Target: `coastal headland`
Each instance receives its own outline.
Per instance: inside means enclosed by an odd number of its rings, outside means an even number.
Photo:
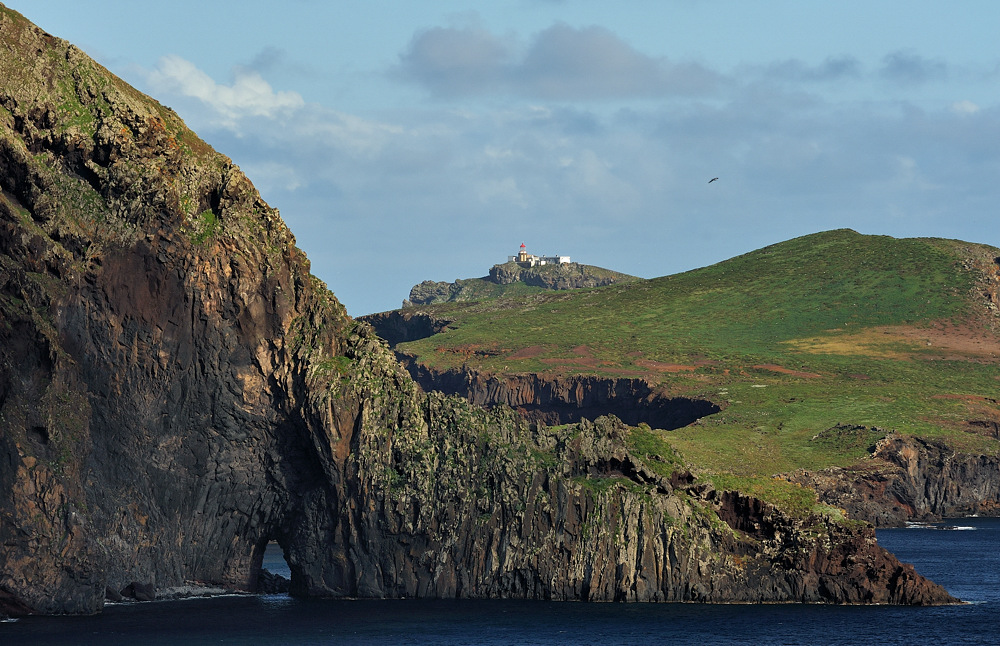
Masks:
[[[421,389],[369,323],[352,319],[325,284],[315,277],[289,229],[238,167],[188,129],[173,111],[127,85],[72,45],[35,27],[20,14],[0,7],[0,613],[95,614],[116,594],[155,599],[178,589],[257,591],[266,544],[278,541],[291,571],[290,594],[306,596],[512,598],[608,601],[790,602],[940,604],[957,601],[878,545],[872,526],[821,500],[806,486],[786,480],[780,491],[802,491],[798,497],[774,498],[751,480],[708,478],[703,453],[638,419],[633,427],[610,415],[561,423],[525,417],[509,406],[481,407],[457,396]],[[684,394],[702,420],[720,413]]]

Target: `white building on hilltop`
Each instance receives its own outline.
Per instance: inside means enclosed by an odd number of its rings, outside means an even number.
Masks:
[[[570,256],[536,256],[527,253],[525,244],[521,243],[519,253],[515,256],[508,256],[508,262],[515,262],[523,266],[529,267],[533,267],[537,265],[558,264],[570,264]]]

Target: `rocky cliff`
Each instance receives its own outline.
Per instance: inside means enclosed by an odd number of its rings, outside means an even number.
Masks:
[[[719,412],[721,407],[706,399],[671,396],[655,389],[645,380],[634,378],[608,378],[589,375],[559,376],[546,377],[535,374],[489,374],[469,369],[435,370],[421,364],[412,357],[404,354],[400,357],[412,376],[422,388],[462,396],[476,405],[490,407],[501,405],[513,408],[527,420],[554,425],[572,423],[585,419],[593,420],[603,415],[613,415],[630,425],[648,424],[654,428],[670,430],[686,426],[705,416]]]
[[[529,424],[505,407],[486,412],[459,398],[422,393],[367,324],[353,321],[310,268],[284,223],[231,161],[205,145],[173,112],[129,87],[70,44],[42,32],[12,10],[0,9],[0,613],[98,613],[107,595],[164,596],[192,586],[254,591],[267,541],[278,540],[291,569],[292,594],[375,597],[515,597],[555,599],[945,603],[954,599],[877,546],[871,528],[835,521],[826,513],[793,516],[735,492],[715,492],[684,473],[665,445],[609,419],[550,429]]]
[[[403,309],[368,315],[359,318],[373,326],[379,336],[385,340],[393,347],[400,343],[429,337],[442,331],[447,328],[449,321],[421,311],[412,309]]]
[[[569,263],[538,265],[531,267],[526,267],[514,262],[494,265],[490,270],[489,278],[492,282],[502,285],[518,282],[553,290],[576,289],[588,287],[597,287],[637,280],[636,277],[598,267],[577,263]]]
[[[816,489],[823,501],[846,510],[850,516],[880,526],[899,526],[908,521],[936,521],[944,518],[977,514],[995,516],[1000,512],[995,503],[1000,499],[1000,458],[994,455],[966,454],[942,442],[890,434],[871,448],[872,459],[861,468],[850,469],[834,468],[818,472],[800,472],[791,475],[788,479]]]
[[[412,288],[408,298],[403,303],[403,308],[446,302],[466,302],[499,297],[511,292],[511,286],[538,288],[548,290],[563,290],[605,286],[618,283],[625,283],[640,280],[633,276],[594,266],[577,263],[549,264],[526,267],[514,262],[494,265],[486,277],[470,279],[459,279],[454,282],[434,281],[423,281]]]

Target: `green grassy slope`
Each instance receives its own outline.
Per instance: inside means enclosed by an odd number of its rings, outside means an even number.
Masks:
[[[954,241],[864,236],[845,229],[790,240],[708,267],[674,276],[577,292],[536,294],[474,303],[437,305],[426,309],[454,321],[446,332],[399,347],[436,369],[465,365],[492,372],[640,376],[660,385],[671,394],[707,397],[723,406],[723,411],[694,425],[662,435],[693,464],[712,473],[757,478],[801,468],[815,469],[836,465],[849,466],[863,460],[870,445],[888,431],[945,438],[956,447],[978,452],[997,452],[997,441],[971,431],[970,420],[1000,420],[1000,406],[993,400],[1000,385],[1000,343],[986,289],[996,277],[998,249]]]

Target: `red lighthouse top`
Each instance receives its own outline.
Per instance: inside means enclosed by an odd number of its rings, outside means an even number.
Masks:
[[[524,249],[525,248],[526,248],[524,243],[523,242],[520,246],[520,248]]]

